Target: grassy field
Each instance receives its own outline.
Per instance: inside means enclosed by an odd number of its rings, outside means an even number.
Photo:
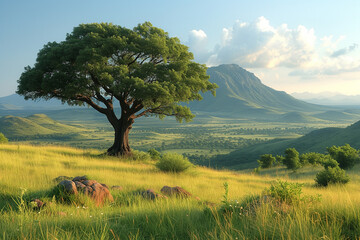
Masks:
[[[153,118],[146,118],[136,121],[130,133],[130,146],[134,149],[145,151],[154,148],[162,152],[173,152],[185,154],[195,162],[207,162],[213,155],[226,154],[236,150],[276,138],[293,139],[304,135],[316,129],[334,126],[340,127],[347,126],[347,123],[292,123],[260,122],[247,121],[240,119],[217,118],[205,116],[197,116],[193,122],[180,124],[170,117],[163,120]],[[105,150],[112,145],[114,136],[113,129],[107,121],[96,114],[80,121],[75,110],[73,117],[67,114],[53,113],[48,116],[44,114],[35,114],[23,117],[8,116],[0,118],[0,129],[11,142],[15,141],[21,144],[26,144],[66,146],[71,146],[81,148]]]
[[[50,146],[37,146],[10,144],[2,144],[0,148],[0,238],[5,239],[360,239],[360,184],[359,166],[350,172],[351,182],[344,186],[335,185],[325,188],[316,187],[313,180],[318,169],[310,168],[294,173],[281,168],[271,169],[256,175],[248,171],[235,172],[231,171],[218,171],[200,167],[193,168],[187,172],[179,174],[163,173],[154,166],[155,162],[148,159],[133,161],[101,156],[99,151]],[[86,175],[110,186],[119,185],[123,187],[123,191],[112,191],[115,200],[112,204],[101,207],[96,207],[90,203],[83,205],[64,205],[52,200],[49,194],[54,185],[53,179],[61,175],[72,176]],[[247,203],[251,197],[259,195],[278,179],[294,183],[303,183],[303,195],[314,196],[321,195],[319,202],[301,202],[297,204],[279,205],[272,202],[255,203],[249,208]],[[151,188],[158,192],[165,185],[182,187],[201,200],[187,199],[146,200],[134,193]],[[26,202],[35,197],[44,199],[49,205],[40,211],[34,211],[26,207]],[[228,183],[228,197],[227,204],[237,203],[239,208],[232,213],[224,211],[225,182]]]

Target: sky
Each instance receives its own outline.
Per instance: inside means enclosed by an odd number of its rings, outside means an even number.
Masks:
[[[48,42],[59,42],[65,40],[66,34],[71,32],[74,27],[82,23],[108,22],[130,28],[149,20],[154,26],[164,29],[172,37],[177,37],[194,53],[195,61],[205,64],[210,67],[222,64],[237,64],[251,72],[261,79],[263,83],[275,89],[290,93],[297,92],[336,92],[349,95],[360,95],[360,0],[304,0],[300,1],[290,0],[218,0],[184,0],[180,1],[160,0],[103,0],[64,0],[60,1],[38,0],[0,0],[0,97],[15,93],[18,79],[26,66],[33,66],[38,52]]]

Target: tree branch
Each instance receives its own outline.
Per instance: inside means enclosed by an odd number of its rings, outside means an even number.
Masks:
[[[108,113],[108,109],[103,108],[98,105],[94,102],[92,101],[90,97],[81,95],[76,95],[72,100],[78,101],[82,101],[88,104],[96,110],[101,113],[106,114]]]
[[[141,55],[141,53],[139,53],[135,58],[134,60],[129,63],[128,62],[128,66],[129,66],[136,62],[137,60]]]

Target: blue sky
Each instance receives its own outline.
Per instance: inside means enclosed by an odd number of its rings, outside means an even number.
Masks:
[[[26,1],[0,0],[0,97],[12,94],[16,89],[18,79],[25,66],[35,64],[37,52],[49,41],[61,41],[65,39],[66,33],[70,33],[74,27],[81,23],[108,22],[131,28],[145,21],[149,21],[168,32],[172,36],[176,36],[194,52],[195,60],[210,66],[226,63],[236,63],[254,73],[268,86],[289,92],[317,92],[330,91],[348,94],[360,94],[360,30],[360,1],[354,0],[334,1],[330,0],[276,1],[259,0],[245,1],[225,0],[221,1],[201,0],[166,1],[160,0],[147,1],[113,0],[98,1],[92,0],[78,0],[46,1],[38,0]]]

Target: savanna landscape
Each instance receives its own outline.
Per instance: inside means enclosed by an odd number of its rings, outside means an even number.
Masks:
[[[41,39],[33,40],[34,32],[26,33],[30,42],[41,43],[37,50],[24,51],[22,61],[3,61],[7,69],[0,68],[0,214],[0,239],[360,239],[360,106],[356,88],[358,81],[357,43],[340,48],[343,37],[316,37],[313,29],[300,25],[296,28],[284,24],[274,27],[264,16],[251,23],[236,21],[233,27],[222,28],[222,40],[211,50],[206,48],[211,35],[202,30],[192,30],[186,42],[180,29],[189,27],[187,20],[181,25],[170,20],[180,12],[168,7],[173,4],[179,9],[202,9],[196,4],[163,3],[160,21],[155,17],[161,6],[140,1],[144,6],[133,3],[123,3],[127,8],[121,17],[132,16],[136,22],[120,24],[109,6],[72,4],[76,14],[69,12],[68,23],[63,15],[53,23],[58,27],[41,34]],[[315,18],[304,19],[288,4],[283,4],[292,14],[279,19],[294,19],[325,29]],[[245,3],[256,14],[277,12],[281,1],[271,4],[260,1],[265,7],[260,11],[255,3]],[[239,2],[229,0],[228,5],[214,9],[229,17]],[[299,4],[298,9],[324,9],[322,4],[306,2]],[[34,2],[39,18],[49,17],[45,7]],[[15,8],[11,3],[0,3],[0,9],[10,8],[4,15],[10,17]],[[202,24],[200,10],[195,17],[189,17],[190,23]],[[339,4],[331,3],[325,9],[338,12]],[[11,75],[11,67],[21,64],[21,70]],[[145,22],[136,13],[144,9],[153,10],[144,12]],[[108,18],[102,18],[100,9],[107,9]],[[226,18],[214,15],[207,22]],[[81,22],[69,20],[75,16],[82,16]],[[28,17],[24,4],[19,9]],[[4,38],[11,44],[9,32]],[[346,5],[349,12],[356,8]],[[62,36],[52,38],[52,32]],[[62,5],[56,3],[55,8],[61,9]],[[71,22],[71,28],[62,29]]]

